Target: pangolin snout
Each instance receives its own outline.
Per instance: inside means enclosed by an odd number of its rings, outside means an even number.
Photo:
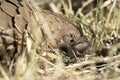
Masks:
[[[94,55],[95,55],[96,51],[94,47],[95,46],[91,46],[93,45],[86,43],[88,42],[82,42],[84,43],[79,43],[74,46],[73,45],[74,50],[76,50],[81,53],[83,54]]]

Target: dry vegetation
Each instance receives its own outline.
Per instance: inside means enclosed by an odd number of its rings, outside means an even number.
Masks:
[[[29,5],[34,8],[33,9],[34,14],[35,12],[35,16],[36,22],[34,19],[32,22],[33,27],[33,31],[32,33],[35,37],[35,41],[33,44],[32,42],[28,36],[27,35],[26,42],[27,47],[23,49],[23,53],[21,56],[17,57],[11,61],[8,61],[7,66],[4,66],[7,64],[1,64],[0,67],[0,80],[119,80],[120,78],[120,26],[120,5],[120,1],[116,2],[116,0],[36,0],[39,6],[45,9],[48,9],[53,11],[54,12],[61,14],[65,16],[71,21],[75,23],[79,27],[82,32],[87,38],[87,39],[93,43],[96,48],[97,51],[96,56],[91,56],[87,55],[84,57],[80,58],[77,62],[72,61],[74,62],[69,61],[69,57],[66,56],[61,53],[56,49],[52,48],[48,49],[47,45],[47,38],[46,41],[41,45],[45,45],[42,48],[38,47],[41,41],[41,36],[35,36],[39,34],[39,31],[36,31],[38,27],[37,23],[42,24],[38,22],[41,18],[44,24],[42,25],[46,26],[47,25],[39,12],[39,9],[34,3]],[[48,32],[48,37],[51,36]],[[47,29],[48,31],[49,33],[49,29]]]

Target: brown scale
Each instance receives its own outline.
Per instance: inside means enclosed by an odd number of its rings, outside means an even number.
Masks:
[[[17,51],[18,45],[18,44],[14,39],[21,39],[22,37],[23,30],[27,27],[30,22],[30,18],[33,14],[32,15],[32,11],[29,7],[25,1],[21,0],[0,0],[0,35],[0,42],[0,47],[6,48],[12,50],[13,50],[14,53],[17,52],[19,53],[18,49]],[[85,37],[81,36],[80,32],[79,31],[76,26],[66,19],[65,20],[64,16],[60,15],[59,14],[50,12],[51,11],[42,10],[42,13],[45,19],[45,20],[50,28],[52,33],[52,37],[51,38],[55,40],[55,44],[51,43],[53,42],[50,43],[53,47],[58,48],[68,53],[69,56],[73,58],[74,57],[75,57],[74,53],[78,52],[77,51],[81,53],[79,54],[91,54],[95,53],[95,49],[89,44]],[[8,38],[4,38],[3,34],[9,36],[14,38],[12,39],[14,40],[9,40]],[[30,30],[30,27],[27,28]]]

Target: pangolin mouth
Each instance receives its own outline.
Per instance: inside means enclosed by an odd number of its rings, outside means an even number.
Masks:
[[[72,46],[74,50],[76,50],[80,52],[85,50],[86,49],[90,46],[88,43],[84,42],[81,43],[82,42],[77,43],[76,45]]]
[[[94,47],[89,44],[85,42],[81,43],[79,43],[73,46],[72,47],[72,52],[75,58],[77,59],[79,54],[79,56],[83,56],[87,54],[88,55],[95,55],[96,53],[96,51]]]

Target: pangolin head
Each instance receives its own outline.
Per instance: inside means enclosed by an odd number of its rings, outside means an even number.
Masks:
[[[82,56],[86,54],[91,55],[95,55],[96,51],[93,45],[91,45],[89,41],[86,41],[88,40],[84,37],[80,37],[82,36],[78,33],[68,33],[70,34],[63,35],[61,39],[61,42],[59,44],[59,48],[69,54],[67,55],[70,56],[72,58],[74,58],[76,56],[81,56],[82,54]]]

